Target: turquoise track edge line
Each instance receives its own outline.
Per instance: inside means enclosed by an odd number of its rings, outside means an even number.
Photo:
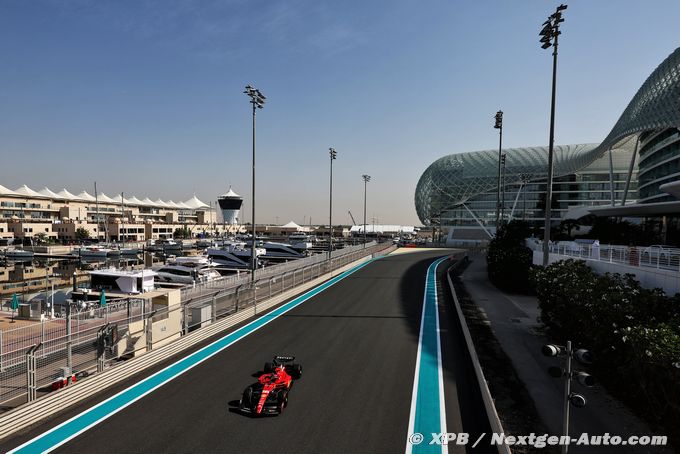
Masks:
[[[73,438],[140,399],[154,390],[179,376],[284,314],[320,293],[331,286],[371,263],[382,257],[370,259],[311,289],[254,320],[233,332],[226,335],[193,353],[183,358],[103,401],[36,437],[13,449],[9,453],[25,453],[48,452],[64,444]]]
[[[441,417],[442,408],[445,404],[443,395],[440,395],[440,370],[441,366],[440,359],[440,346],[438,317],[437,278],[437,270],[439,265],[450,257],[446,256],[436,260],[429,265],[426,276],[425,291],[426,296],[425,301],[426,306],[423,312],[420,363],[418,369],[418,383],[413,433],[422,433],[426,437],[423,443],[412,446],[412,453],[435,452],[442,452],[442,445],[429,445],[430,433],[439,433],[443,432]]]

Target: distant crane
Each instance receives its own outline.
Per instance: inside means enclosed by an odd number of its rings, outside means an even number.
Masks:
[[[348,210],[348,212],[352,220],[354,226],[356,226],[356,223],[351,212],[351,211]]]

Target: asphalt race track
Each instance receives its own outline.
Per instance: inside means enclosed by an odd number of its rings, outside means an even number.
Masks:
[[[430,263],[447,252],[430,251],[387,256],[366,266],[180,376],[61,446],[55,452],[167,453],[208,452],[260,453],[267,452],[351,453],[383,453],[404,452],[408,432],[426,272]],[[451,262],[445,260],[439,268],[439,312],[447,431],[476,433],[488,432],[479,394],[467,353],[462,344],[444,274]],[[253,376],[274,354],[294,355],[303,367],[303,375],[290,392],[289,405],[280,417],[251,417],[238,413],[235,406],[244,388],[257,379]],[[78,407],[69,409],[65,415],[0,444],[0,450],[6,451],[34,437],[103,399],[105,395]],[[462,447],[449,446],[449,452],[465,452]],[[489,446],[481,446],[474,452],[485,452]]]

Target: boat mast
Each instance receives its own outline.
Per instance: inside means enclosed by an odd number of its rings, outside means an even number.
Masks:
[[[122,209],[121,216],[121,220],[120,235],[118,236],[122,237],[122,248],[126,247],[125,246],[125,236],[123,232],[125,223],[124,222],[125,211],[124,210],[125,206],[124,205],[124,192],[121,192],[121,211]]]
[[[97,219],[96,223],[97,227],[97,241],[99,242],[100,235],[101,229],[101,221],[99,212],[98,195],[97,188],[97,184],[95,180],[94,185],[95,198],[96,208],[96,215]]]

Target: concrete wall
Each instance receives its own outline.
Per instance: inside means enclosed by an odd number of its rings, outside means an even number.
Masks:
[[[133,322],[129,324],[129,334],[128,347],[133,353],[133,355],[142,354],[146,352],[147,348],[147,342],[145,328],[145,320],[138,320],[140,321]]]
[[[153,308],[161,314],[152,318],[151,340],[153,348],[157,348],[167,344],[181,337],[182,324],[181,293],[180,289],[175,289],[152,299]]]
[[[628,274],[633,274],[644,288],[661,288],[666,294],[670,296],[680,292],[680,273],[676,271],[644,267],[631,266],[620,263],[601,261],[589,259],[581,259],[566,255],[556,254],[550,253],[549,258],[550,264],[563,260],[571,259],[584,260],[588,266],[599,274],[611,273]],[[543,256],[541,251],[533,251],[533,265],[542,265]]]
[[[0,223],[0,239],[5,239],[14,238],[14,234],[13,233],[9,231],[7,223]]]
[[[43,234],[47,237],[57,238],[57,233],[52,231],[52,223],[38,222],[28,222],[12,221],[7,224],[9,232],[13,233],[15,238],[27,238],[34,237],[38,234]]]

